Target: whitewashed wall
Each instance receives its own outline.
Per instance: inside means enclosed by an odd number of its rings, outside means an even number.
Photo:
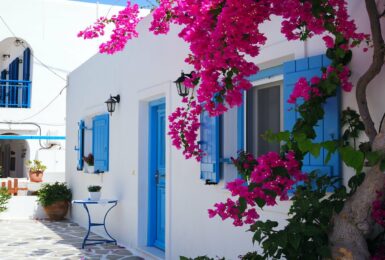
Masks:
[[[67,149],[67,179],[74,191],[74,199],[87,198],[87,185],[100,183],[103,187],[102,196],[106,198],[111,197],[119,199],[119,205],[111,212],[109,224],[111,232],[118,240],[120,244],[145,250],[147,231],[147,203],[148,113],[147,108],[148,102],[162,96],[166,97],[166,113],[168,114],[180,104],[173,82],[180,74],[181,69],[188,72],[191,68],[182,63],[188,52],[188,46],[177,37],[178,30],[174,27],[167,36],[154,36],[147,30],[151,18],[146,18],[139,26],[140,37],[128,43],[124,52],[112,56],[96,55],[70,74],[67,102],[67,147],[74,147],[77,143],[77,121],[107,111],[104,102],[110,95],[121,94],[121,101],[110,119],[110,170],[102,175],[85,174],[76,170],[76,151]],[[185,161],[181,153],[172,147],[168,139],[166,146],[166,173],[166,250],[164,255],[165,259],[178,259],[180,255],[193,257],[198,255],[225,256],[229,259],[236,259],[238,255],[254,249],[251,242],[251,234],[245,232],[246,228],[236,228],[228,221],[208,218],[207,211],[215,202],[223,201],[230,195],[224,188],[224,180],[218,186],[205,186],[199,178],[199,164],[193,160]],[[278,18],[264,25],[270,39],[255,62],[265,68],[286,60],[321,54],[325,51],[323,43],[318,37],[306,43],[296,42],[288,42],[281,36]],[[376,87],[385,83],[383,72],[369,90],[369,100],[377,127],[385,107],[383,103],[384,91]],[[360,30],[368,32],[368,25],[363,2],[358,0],[349,1],[351,14],[358,21]],[[362,74],[368,65],[371,52],[364,54],[357,49],[352,62],[354,82]],[[266,209],[263,218],[280,220],[283,225],[289,203],[285,202],[276,207]],[[74,220],[82,225],[86,225],[86,215],[80,207],[74,207],[72,216]],[[356,107],[353,93],[343,95],[343,106]],[[344,169],[345,182],[351,171]],[[163,256],[158,250],[151,250],[155,254]]]
[[[88,42],[76,37],[78,32],[94,22],[99,15],[106,15],[109,11],[113,13],[121,7],[96,4],[65,0],[0,0],[0,69],[8,68],[8,64],[23,53],[24,47],[15,45],[15,37],[23,40],[25,45],[30,47],[32,51],[31,64],[32,95],[31,108],[26,109],[12,108],[0,108],[0,122],[31,122],[39,124],[42,130],[40,135],[65,135],[65,122],[66,90],[45,110],[38,114],[50,101],[54,99],[67,84],[67,74],[93,55],[98,52],[98,45],[103,39]],[[60,140],[61,148],[41,151],[37,140],[28,140],[29,159],[41,159],[47,167],[45,178],[49,180],[64,180],[64,165],[65,157],[63,153],[65,142]],[[0,133],[6,132],[22,135],[39,135],[37,127],[29,125],[0,124]],[[3,59],[2,54],[10,54],[10,59]],[[46,140],[42,140],[43,146],[47,146]]]

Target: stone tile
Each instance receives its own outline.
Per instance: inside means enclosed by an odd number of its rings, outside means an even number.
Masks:
[[[0,220],[0,244],[1,260],[29,259],[33,260],[44,259],[54,260],[58,259],[73,260],[127,259],[136,260],[144,259],[133,255],[132,252],[122,247],[111,244],[106,244],[87,246],[86,249],[80,249],[87,230],[74,223],[68,221],[58,222],[52,222],[43,220],[39,221],[35,220]],[[92,237],[100,238],[98,235],[92,234]]]

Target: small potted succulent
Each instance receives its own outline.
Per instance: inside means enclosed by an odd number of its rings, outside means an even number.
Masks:
[[[38,190],[37,195],[38,201],[43,207],[45,212],[50,220],[55,220],[55,221],[64,219],[68,211],[69,206],[72,198],[72,193],[70,189],[63,183],[56,182],[53,184],[43,184],[41,188]]]
[[[83,160],[85,163],[84,172],[87,173],[94,173],[94,157],[92,153],[90,153],[86,156],[83,156]]]
[[[96,201],[100,200],[101,194],[101,188],[103,187],[96,185],[90,185],[92,186],[88,186],[89,195],[89,199],[95,201]]]
[[[40,160],[32,160],[34,161],[28,160],[26,165],[29,170],[29,177],[31,182],[42,182],[43,174],[47,167],[45,165],[44,166]]]

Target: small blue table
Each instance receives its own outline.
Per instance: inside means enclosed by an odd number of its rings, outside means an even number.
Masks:
[[[72,203],[75,204],[82,204],[86,211],[88,216],[88,231],[83,241],[82,246],[82,250],[87,245],[93,245],[107,243],[113,243],[117,244],[117,242],[108,232],[105,225],[106,221],[106,218],[108,214],[111,210],[113,208],[117,205],[117,200],[112,199],[108,199],[94,200],[87,199],[85,200],[73,200]],[[107,204],[112,204],[112,205],[107,211],[105,214],[104,218],[103,223],[92,223],[90,213],[87,205],[91,205],[92,204],[104,205]],[[110,239],[90,239],[88,238],[90,234],[91,227],[95,227],[93,226],[103,226],[106,233]],[[87,241],[92,241],[88,244]]]

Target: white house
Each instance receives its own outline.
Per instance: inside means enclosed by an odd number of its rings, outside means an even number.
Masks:
[[[204,144],[212,146],[216,159],[201,164],[193,160],[185,160],[181,152],[173,147],[167,135],[167,117],[181,102],[173,82],[180,75],[181,69],[188,73],[191,69],[184,62],[189,47],[177,36],[179,28],[173,26],[168,36],[155,36],[147,31],[152,17],[146,17],[139,25],[139,38],[130,41],[123,52],[112,56],[98,54],[70,73],[67,94],[66,146],[66,178],[76,199],[87,198],[87,186],[93,184],[102,185],[102,198],[118,198],[118,206],[112,210],[107,221],[110,232],[117,239],[119,244],[165,259],[179,259],[180,255],[192,257],[201,255],[218,256],[234,259],[239,255],[259,248],[251,243],[251,233],[245,232],[247,228],[237,228],[232,226],[231,222],[218,219],[209,219],[207,212],[217,202],[223,201],[231,195],[225,188],[225,182],[236,177],[236,170],[226,159],[236,155],[236,151],[241,148],[258,153],[265,151],[267,145],[251,136],[251,132],[262,132],[268,128],[285,129],[292,114],[287,109],[287,90],[293,83],[290,75],[311,70],[317,71],[328,62],[323,56],[325,49],[322,39],[318,36],[306,42],[288,42],[280,33],[280,20],[276,18],[264,25],[269,40],[255,61],[263,71],[250,78],[255,87],[249,92],[244,106],[225,113],[216,133],[215,127],[201,135]],[[356,108],[354,92],[343,94],[341,100],[334,99],[334,114],[329,112],[320,130],[326,138],[340,135],[337,127],[339,120],[337,111],[348,106]],[[373,82],[373,88],[369,88],[370,109],[377,127],[385,109],[383,99],[385,90],[374,86],[385,84],[384,73]],[[331,175],[342,175],[345,183],[352,173],[336,158],[327,165],[322,165],[322,159],[310,158],[306,165],[322,167]],[[360,31],[369,32],[369,26],[363,1],[353,0],[349,2],[350,15],[356,20]],[[358,49],[354,53],[351,65],[354,83],[369,65],[371,54]],[[290,202],[282,202],[278,206],[261,211],[262,218],[274,219],[284,223]],[[86,174],[76,169],[81,165],[79,150],[84,154],[93,153],[95,157],[95,173]],[[72,210],[73,221],[87,226],[86,214],[82,208],[75,206]],[[121,96],[114,113],[108,115],[105,102],[111,96]],[[208,136],[220,136],[218,144],[205,140]],[[105,213],[100,210],[94,213],[100,217]],[[217,185],[206,185],[216,181]],[[215,173],[215,165],[220,165]]]
[[[87,43],[76,37],[77,32],[84,28],[94,21],[96,16],[116,11],[116,6],[104,5],[65,0],[2,0],[0,4],[0,148],[0,166],[2,170],[2,177],[22,178],[27,176],[25,165],[25,160],[40,159],[47,167],[45,180],[64,180],[65,162],[65,117],[67,74],[97,52],[100,41]]]

